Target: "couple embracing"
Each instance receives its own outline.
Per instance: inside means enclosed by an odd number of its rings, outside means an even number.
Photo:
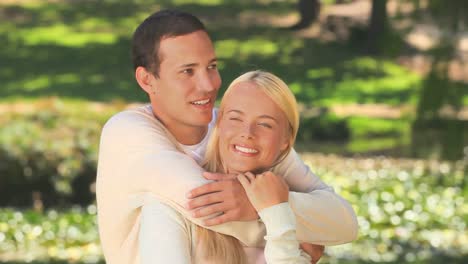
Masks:
[[[174,10],[164,10],[155,13],[142,22],[134,33],[132,50],[136,81],[148,95],[151,104],[118,113],[107,122],[102,131],[98,164],[97,187],[98,220],[101,243],[107,263],[226,263],[230,264],[277,263],[315,263],[323,253],[323,246],[348,243],[357,237],[357,221],[352,207],[308,169],[293,148],[299,124],[296,100],[286,84],[274,74],[258,70],[242,74],[230,84],[222,99],[218,110],[214,105],[221,82],[217,67],[217,60],[211,40],[202,22],[191,14]]]

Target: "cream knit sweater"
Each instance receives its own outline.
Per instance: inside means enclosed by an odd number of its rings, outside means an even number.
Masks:
[[[150,105],[117,113],[105,125],[102,132],[99,153],[97,179],[97,196],[99,232],[104,255],[108,264],[121,264],[139,263],[138,241],[141,207],[147,203],[148,199],[156,198],[173,208],[187,219],[202,226],[202,219],[194,219],[183,206],[187,201],[185,194],[190,190],[209,182],[202,177],[203,170],[194,159],[182,152],[182,148],[158,120],[153,115]],[[296,152],[292,151],[280,164],[275,167],[273,172],[284,177],[290,188],[289,203],[296,217],[297,227],[296,234],[299,241],[325,245],[334,245],[350,242],[357,237],[357,219],[351,206],[309,170],[299,158]],[[258,220],[248,222],[232,222],[206,228],[225,234],[234,236],[247,246],[264,246],[265,226]],[[200,152],[204,152],[204,147],[200,147]]]

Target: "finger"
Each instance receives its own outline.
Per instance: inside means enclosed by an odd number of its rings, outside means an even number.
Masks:
[[[204,172],[203,175],[204,178],[210,180],[218,181],[223,180],[231,180],[236,179],[237,175],[233,174],[214,173],[210,172]]]
[[[301,243],[300,245],[301,249],[305,251],[307,254],[311,256],[312,262],[312,263],[316,263],[323,255],[324,251],[324,246],[320,245],[311,244],[307,243]]]
[[[213,218],[208,219],[204,221],[204,224],[207,226],[219,225],[220,224],[234,220],[234,219],[230,213],[228,212],[229,213],[222,214]]]
[[[191,190],[186,195],[187,198],[194,198],[199,196],[204,195],[222,190],[221,187],[221,183],[219,182],[211,182],[213,183],[208,183],[206,184]]]
[[[242,174],[239,174],[237,177],[238,180],[241,184],[244,189],[247,189],[249,187],[250,183],[250,182],[246,175]]]
[[[192,210],[200,207],[205,206],[216,203],[222,202],[222,195],[218,192],[214,192],[216,193],[211,193],[200,196],[197,197],[190,200],[186,203],[186,209]]]
[[[196,218],[203,217],[223,212],[225,209],[226,211],[226,205],[225,207],[224,203],[215,203],[199,209],[193,212],[192,211],[192,216]]]
[[[255,175],[254,174],[250,172],[246,172],[245,174],[251,183],[253,180],[255,180]]]

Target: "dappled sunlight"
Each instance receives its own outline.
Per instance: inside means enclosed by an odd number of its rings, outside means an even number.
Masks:
[[[391,119],[360,117],[350,117],[348,123],[352,131],[353,136],[358,137],[370,138],[374,135],[384,136],[386,135],[388,136],[394,134],[399,135],[406,134],[408,135],[410,131],[410,125],[406,120],[400,119]]]
[[[335,73],[334,73],[333,69],[329,68],[317,68],[315,69],[309,69],[306,74],[307,78],[313,79],[326,78],[333,78]]]
[[[40,27],[20,30],[16,32],[16,38],[27,45],[48,44],[56,44],[69,47],[82,47],[88,44],[94,43],[105,44],[111,44],[116,43],[117,37],[114,33],[96,32],[82,32],[76,31],[65,25],[56,24],[48,27]]]
[[[366,57],[344,62],[342,68],[334,69],[341,74],[336,78],[333,69],[323,69],[320,71],[313,71],[308,73],[308,77],[312,79],[330,79],[326,88],[320,88],[327,91],[322,102],[326,104],[332,104],[338,102],[379,103],[388,103],[392,105],[398,105],[408,103],[415,97],[421,86],[423,79],[419,76],[404,69],[392,62],[386,61],[380,61]]]
[[[224,3],[226,1],[222,0],[200,0],[196,2],[198,5],[207,6],[216,6]],[[175,0],[171,1],[173,5],[179,5],[188,4],[192,4],[193,2],[193,0]]]
[[[434,254],[445,254],[450,255],[458,253],[468,254],[468,237],[465,231],[465,218],[468,213],[468,209],[463,193],[464,174],[468,163],[462,161],[455,163],[404,159],[376,158],[351,158],[345,159],[332,155],[306,154],[305,158],[316,171],[325,181],[333,182],[339,192],[352,203],[359,217],[360,233],[359,240],[351,245],[332,247],[326,249],[335,257],[349,258],[358,255],[362,258],[372,261],[380,261],[415,260],[422,261],[434,258]]]
[[[279,50],[278,44],[272,41],[266,39],[260,38],[254,38],[244,41],[230,39],[217,41],[215,44],[217,55],[221,58],[227,58],[231,59],[235,58],[243,61],[247,60],[251,57],[257,56],[261,56],[268,57],[276,54]]]
[[[5,88],[12,90],[18,91],[18,88],[20,87],[25,90],[26,94],[23,94],[26,96],[28,91],[34,91],[42,89],[49,87],[51,83],[51,78],[48,76],[43,76],[45,75],[29,80],[25,80],[24,78],[22,82],[18,84],[18,86],[8,86]]]
[[[392,149],[401,147],[407,145],[409,140],[405,143],[400,139],[393,137],[380,137],[376,138],[355,138],[350,141],[345,147],[347,152],[352,153],[367,153],[378,152],[384,150]]]
[[[27,92],[38,91],[36,90],[46,89],[52,85],[61,85],[72,84],[80,81],[81,79],[79,75],[75,73],[65,73],[67,74],[51,75],[42,75],[34,78],[28,79],[24,78],[20,81],[16,83],[10,84],[10,86],[6,86],[7,89],[11,90],[20,91],[22,90],[26,93],[22,96],[28,96]],[[93,78],[96,79],[96,77]]]

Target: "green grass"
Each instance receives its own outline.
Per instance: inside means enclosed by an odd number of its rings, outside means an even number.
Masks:
[[[335,103],[357,102],[361,103],[378,102],[397,104],[412,103],[421,79],[387,59],[370,58],[359,54],[350,46],[337,43],[322,43],[317,40],[295,37],[293,33],[270,26],[260,25],[237,26],[243,22],[238,13],[242,11],[263,12],[268,15],[294,12],[294,1],[265,3],[245,1],[207,0],[203,1],[161,1],[159,5],[151,1],[136,2],[126,1],[118,4],[112,1],[93,1],[70,3],[61,2],[18,5],[6,5],[0,17],[4,23],[0,24],[0,38],[5,43],[0,53],[0,77],[2,81],[0,101],[14,101],[55,96],[66,98],[107,102],[117,99],[129,101],[146,101],[145,97],[133,79],[130,57],[130,38],[135,26],[152,11],[165,7],[177,7],[191,11],[205,20],[215,43],[224,80],[224,87],[239,74],[251,69],[263,68],[278,74],[290,84],[300,102],[316,105],[329,105]]]
[[[78,112],[89,102],[116,103],[147,102],[147,97],[134,81],[130,56],[130,38],[135,27],[151,12],[166,7],[175,7],[190,11],[199,16],[205,21],[212,37],[220,60],[219,67],[224,80],[221,95],[230,81],[245,71],[260,68],[272,71],[285,80],[290,86],[300,103],[306,107],[330,107],[337,104],[360,103],[377,103],[393,105],[415,105],[422,78],[398,65],[390,58],[369,57],[348,43],[334,42],[324,42],[318,39],[300,37],[291,32],[264,24],[259,25],[244,23],[241,15],[249,12],[267,16],[280,16],[295,12],[295,1],[240,1],[218,0],[192,1],[129,1],[110,1],[62,2],[44,3],[37,1],[20,5],[11,4],[3,6],[0,15],[0,39],[5,43],[0,51],[0,78],[2,85],[0,92],[0,103],[25,102],[32,103],[57,99],[69,109],[76,108]],[[370,134],[359,130],[367,130],[350,123],[352,138],[357,138],[356,133]],[[314,125],[308,125],[304,121],[302,131],[313,130]],[[391,129],[401,131],[401,123]],[[341,141],[346,138],[333,138]],[[370,126],[370,120],[365,126]]]

